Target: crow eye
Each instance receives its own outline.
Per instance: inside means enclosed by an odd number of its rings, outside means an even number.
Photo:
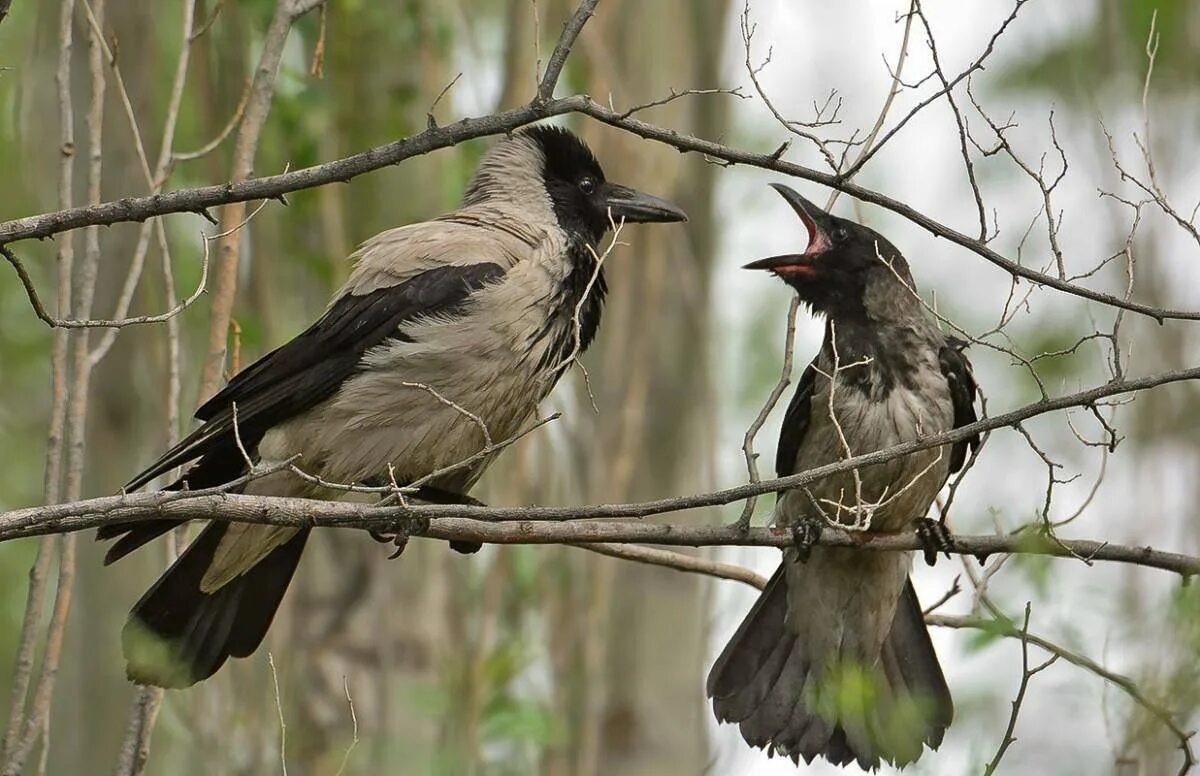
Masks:
[[[596,181],[590,177],[583,177],[578,183],[578,188],[585,194],[591,195],[595,191],[596,185]]]
[[[845,228],[840,227],[834,230],[833,235],[834,239],[839,242],[843,242],[847,240],[849,235]]]

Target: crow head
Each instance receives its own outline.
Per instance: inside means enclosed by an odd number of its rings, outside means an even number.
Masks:
[[[770,271],[796,290],[801,299],[815,311],[836,318],[861,317],[880,319],[911,311],[919,303],[913,291],[915,287],[906,260],[886,238],[869,228],[826,212],[784,184],[771,184],[791,206],[806,228],[808,235],[807,245],[803,252],[770,257],[749,263],[744,268]]]
[[[594,244],[610,228],[610,223],[665,222],[687,221],[685,213],[670,202],[607,180],[597,160],[584,141],[566,129],[551,125],[535,125],[518,131],[492,148],[481,161],[464,197],[464,205],[481,202],[500,203],[513,206],[529,220],[551,219],[566,233],[583,237]]]

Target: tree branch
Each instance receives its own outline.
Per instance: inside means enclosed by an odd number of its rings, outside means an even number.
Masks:
[[[583,27],[593,14],[599,0],[583,0],[571,17],[564,25],[562,33],[552,53],[538,87],[535,101],[545,102],[551,99],[567,58],[577,38]]]
[[[521,507],[509,508],[419,504],[378,506],[368,504],[218,493],[159,492],[99,498],[64,504],[15,510],[0,515],[0,541],[47,534],[80,531],[111,523],[155,518],[208,519],[299,527],[332,527],[378,530],[405,523],[410,534],[434,539],[506,544],[646,543],[679,546],[789,546],[795,541],[786,529],[762,528],[744,531],[735,525],[706,526],[596,521],[617,514],[652,514],[664,511],[660,502],[580,507]],[[1031,530],[1005,535],[954,536],[952,553],[981,556],[1002,553],[1022,553],[1098,561],[1113,561],[1166,570],[1188,576],[1200,573],[1200,558],[1141,546],[1127,546],[1089,540],[1050,540]],[[821,545],[870,551],[914,551],[922,547],[915,533],[883,534],[844,531],[826,527],[818,541]],[[671,501],[733,501],[721,492]],[[428,528],[418,525],[428,519]]]
[[[781,160],[776,154],[742,150],[641,121],[604,106],[583,94],[542,102],[536,100],[515,109],[440,126],[348,157],[279,175],[139,197],[130,197],[93,206],[72,208],[0,223],[0,245],[20,240],[45,237],[89,225],[135,221],[170,213],[202,213],[217,205],[264,199],[277,199],[290,192],[338,182],[345,182],[359,175],[476,138],[510,132],[541,119],[567,113],[580,113],[617,128],[673,147],[682,152],[694,152],[732,164],[747,165],[818,183],[898,214],[931,233],[970,250],[1011,275],[1082,298],[1147,316],[1161,323],[1166,319],[1200,320],[1200,311],[1160,308],[1085,287],[1023,265],[999,253],[980,240],[953,229],[898,200],[835,175]]]

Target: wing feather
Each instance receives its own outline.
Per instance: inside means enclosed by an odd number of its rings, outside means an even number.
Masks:
[[[234,431],[234,406],[237,413],[237,434],[250,452],[270,428],[307,410],[331,396],[345,380],[358,372],[364,352],[390,339],[405,339],[404,325],[428,316],[461,315],[471,295],[478,289],[501,278],[506,270],[493,262],[431,268],[395,285],[361,295],[347,294],[336,300],[319,320],[288,343],[272,351],[239,373],[219,392],[197,410],[196,417],[206,422],[131,481],[125,488],[132,491],[176,466],[202,459],[187,475],[190,488],[207,487],[227,482],[242,469]],[[212,453],[212,461],[203,460]]]
[[[946,337],[946,344],[939,350],[939,363],[949,388],[953,411],[954,429],[976,422],[978,419],[974,404],[977,393],[977,388],[971,365],[964,353],[967,343],[954,337]],[[980,443],[980,436],[976,434],[953,445],[951,450],[950,473],[956,473],[962,469],[969,451],[977,448]]]

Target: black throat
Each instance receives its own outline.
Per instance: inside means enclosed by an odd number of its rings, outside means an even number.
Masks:
[[[551,369],[560,366],[561,372],[569,365],[563,363],[573,355],[583,354],[593,341],[601,320],[603,305],[608,291],[603,267],[598,262],[599,250],[596,243],[577,234],[570,241],[564,258],[571,267],[552,302],[552,310],[536,336],[536,341],[550,336],[553,340],[538,365],[541,369]]]
[[[856,316],[827,318],[823,349],[831,364],[834,360],[836,347],[836,360],[838,364],[838,382],[861,391],[864,395],[878,399],[885,397],[897,386],[911,387],[915,379],[916,367],[905,357],[917,344],[909,341],[911,333],[889,327],[881,327]]]

